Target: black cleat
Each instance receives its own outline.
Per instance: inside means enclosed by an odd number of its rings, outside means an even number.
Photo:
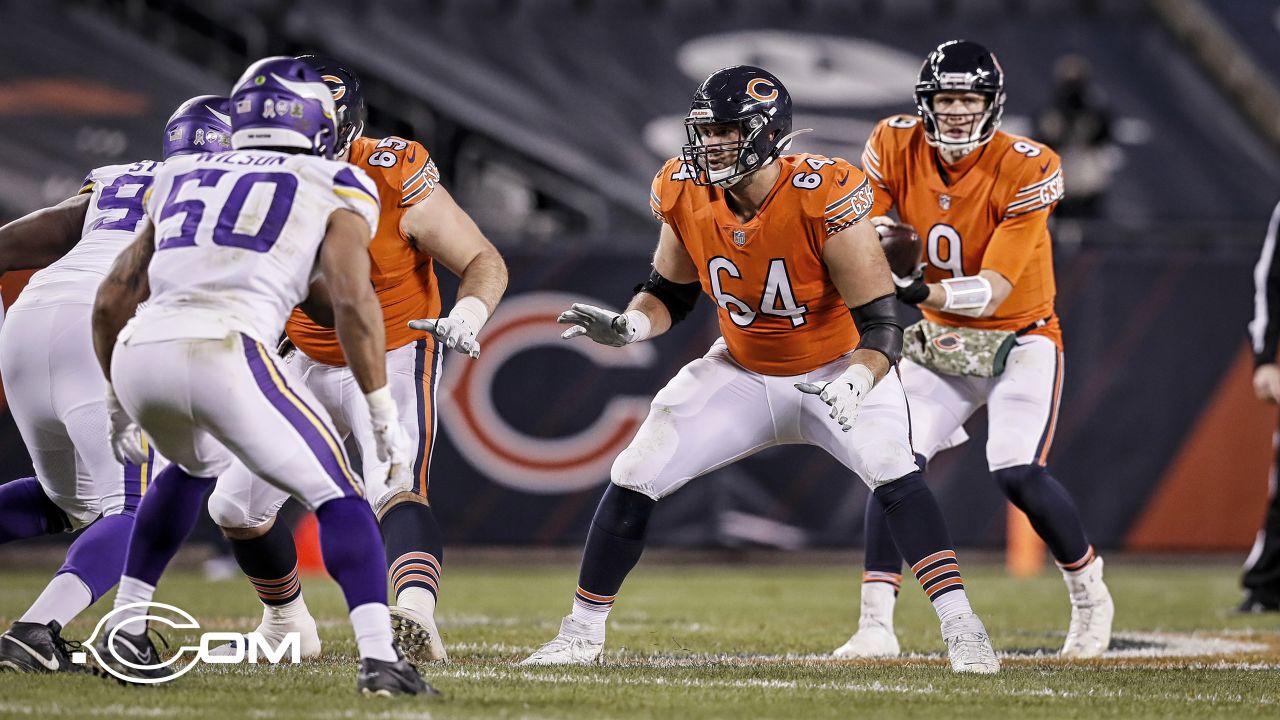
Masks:
[[[441,694],[423,679],[414,666],[409,663],[397,647],[397,661],[393,663],[370,658],[361,658],[357,679],[357,688],[362,693],[387,697],[395,695],[416,695],[437,696]]]
[[[109,639],[113,636],[111,632],[105,632],[93,646],[99,662],[116,671],[110,675],[123,682],[121,675],[134,679],[163,680],[171,678],[180,668],[160,665],[163,661],[150,636],[152,631],[133,634],[122,630],[114,634],[115,642],[108,648]],[[161,642],[168,646],[161,636]]]
[[[51,621],[46,625],[27,622],[15,622],[8,631],[0,635],[0,671],[9,671],[33,673],[88,672],[88,667],[71,662],[71,653],[80,649],[80,643],[66,640],[60,636],[61,626],[55,621]]]
[[[1280,598],[1270,596],[1266,596],[1255,592],[1249,591],[1239,606],[1234,610],[1238,613],[1247,614],[1253,614],[1273,612],[1280,612]]]

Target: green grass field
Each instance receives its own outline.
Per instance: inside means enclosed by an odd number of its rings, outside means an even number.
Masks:
[[[935,618],[917,587],[904,588],[897,625],[907,659],[886,663],[837,663],[823,658],[855,629],[857,601],[854,566],[643,563],[630,579],[612,616],[604,665],[586,668],[518,668],[513,663],[554,635],[575,586],[575,567],[564,563],[470,563],[458,558],[447,570],[439,622],[453,661],[423,670],[445,696],[436,700],[360,698],[354,691],[355,649],[337,587],[325,578],[311,578],[305,587],[326,643],[324,659],[299,666],[238,666],[230,670],[204,666],[163,687],[125,687],[93,676],[0,676],[0,717],[363,718],[639,718],[990,717],[1051,718],[1280,717],[1280,616],[1233,616],[1227,611],[1238,598],[1234,565],[1159,566],[1135,561],[1108,564],[1108,579],[1118,606],[1116,657],[1086,663],[1055,660],[1069,614],[1062,582],[1053,570],[1034,580],[1009,580],[998,567],[967,566],[969,594],[1005,657],[1003,672],[991,677],[954,676],[945,666]],[[165,578],[156,599],[182,607],[200,619],[205,630],[249,630],[257,623],[257,600],[242,581],[207,582],[192,573],[175,573]],[[47,576],[24,572],[0,574],[0,620],[7,625],[36,596]],[[67,637],[83,638],[106,607],[103,602],[70,627]],[[1190,657],[1160,656],[1161,646],[1184,646]]]

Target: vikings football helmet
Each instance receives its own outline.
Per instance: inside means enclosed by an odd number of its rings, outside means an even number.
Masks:
[[[792,132],[792,101],[786,89],[774,75],[760,68],[742,65],[716,70],[697,88],[685,123],[687,140],[682,150],[683,160],[693,169],[695,184],[731,187],[743,177],[770,163],[784,151],[796,133]],[[725,142],[705,142],[704,133],[708,126],[730,124],[738,125],[738,140]],[[725,153],[733,153],[729,162],[711,162],[714,158]]]
[[[930,145],[944,149],[968,152],[989,141],[1000,126],[1005,100],[1003,71],[995,56],[982,45],[964,40],[953,40],[940,45],[928,55],[920,71],[914,94],[917,109],[923,119],[925,138]],[[939,131],[938,116],[933,107],[933,97],[943,91],[973,92],[984,95],[987,101],[983,111],[971,117],[971,130],[966,138],[952,138]]]
[[[212,95],[202,95],[191,98],[180,105],[166,123],[162,145],[163,158],[167,160],[173,156],[192,153],[219,152],[231,149],[231,133],[228,98]]]
[[[260,148],[299,148],[310,154],[332,159],[338,141],[336,109],[331,90],[318,72],[305,62],[289,57],[278,56],[261,59],[250,66],[235,85],[230,98],[231,110],[232,144],[235,149]]]
[[[342,155],[354,140],[363,134],[366,117],[366,108],[359,76],[347,66],[332,58],[318,55],[303,55],[295,58],[305,63],[321,74],[321,78],[330,87],[337,113],[337,126],[338,140],[334,151],[335,156]]]

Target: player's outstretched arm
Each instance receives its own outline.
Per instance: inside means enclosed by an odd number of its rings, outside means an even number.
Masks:
[[[348,210],[336,210],[330,216],[319,256],[322,274],[328,291],[339,343],[360,389],[367,394],[386,386],[385,351],[385,333],[380,305],[370,283],[370,261],[368,251],[370,232],[369,224],[356,213]]]
[[[155,249],[154,242],[154,227],[150,220],[145,220],[132,243],[118,255],[109,272],[99,286],[92,315],[92,332],[95,351],[105,377],[110,381],[111,358],[119,332],[135,313],[138,305],[150,295],[148,268]]]
[[[561,335],[565,340],[584,334],[597,343],[613,346],[620,346],[652,338],[664,333],[688,314],[701,292],[696,266],[671,226],[663,223],[651,275],[621,314],[586,304],[576,304],[559,316],[558,322],[573,325]]]
[[[471,218],[454,200],[444,187],[438,185],[428,197],[405,212],[401,220],[401,231],[413,240],[415,247],[434,258],[458,277],[460,281],[454,307],[446,318],[414,320],[410,324],[412,328],[429,331],[448,347],[473,357],[478,356],[479,346],[476,337],[504,294],[508,280],[507,267],[499,252],[482,233]]]
[[[80,239],[91,194],[83,193],[69,198],[54,206],[38,210],[0,227],[0,273],[16,270],[43,268],[65,255]]]

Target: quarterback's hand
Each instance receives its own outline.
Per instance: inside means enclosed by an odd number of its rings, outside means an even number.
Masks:
[[[848,432],[855,419],[861,402],[875,385],[875,378],[871,371],[865,366],[859,363],[854,363],[844,373],[833,381],[819,384],[805,382],[795,384],[796,388],[802,392],[816,395],[831,408],[829,416],[841,425],[843,431]]]
[[[113,453],[117,460],[123,464],[130,463],[137,465],[145,464],[149,460],[148,453],[145,448],[141,428],[127,413],[120,404],[112,387],[107,385],[106,401],[110,430],[110,440]]]
[[[389,462],[389,477],[395,477],[411,464],[411,446],[410,441],[399,420],[397,407],[391,395],[388,385],[365,395],[369,410],[378,461]]]
[[[619,347],[645,339],[648,334],[649,317],[637,309],[621,314],[590,305],[576,303],[558,317],[558,323],[574,325],[561,334],[562,339],[570,339],[584,334],[596,343],[614,347]]]
[[[1253,375],[1253,385],[1255,393],[1259,400],[1274,404],[1280,401],[1280,368],[1275,364],[1268,363],[1258,366]]]
[[[458,300],[446,318],[412,320],[407,324],[413,329],[429,332],[447,348],[474,358],[479,357],[480,347],[476,337],[489,317],[487,306],[475,296],[468,296]]]

